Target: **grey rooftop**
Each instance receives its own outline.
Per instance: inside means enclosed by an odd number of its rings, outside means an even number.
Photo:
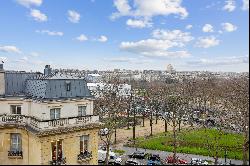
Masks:
[[[5,87],[5,93],[2,97],[25,96],[26,98],[41,99],[56,99],[79,98],[87,98],[92,97],[86,83],[85,79],[77,76],[71,75],[64,73],[52,73],[50,66],[46,65],[44,72],[44,74],[40,73],[15,72],[11,71],[12,72],[4,71]]]

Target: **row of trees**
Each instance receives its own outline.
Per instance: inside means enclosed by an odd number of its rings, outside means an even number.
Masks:
[[[142,81],[133,83],[130,95],[126,97],[119,95],[119,86],[122,82],[120,81],[118,76],[117,76],[110,79],[106,87],[98,92],[102,94],[97,100],[95,104],[96,110],[101,117],[103,124],[102,128],[109,130],[108,134],[101,134],[101,137],[105,143],[108,151],[112,143],[111,139],[114,134],[116,142],[116,129],[120,127],[121,124],[127,123],[129,128],[129,117],[133,116],[133,138],[135,141],[135,135],[136,129],[135,122],[138,115],[142,118],[144,127],[144,119],[149,117],[151,128],[150,136],[153,132],[153,114],[155,118],[155,122],[156,124],[160,115],[163,118],[165,123],[165,131],[168,132],[168,125],[171,125],[173,129],[173,147],[174,159],[176,158],[176,154],[178,143],[178,133],[181,129],[181,124],[185,123],[186,125],[207,128],[211,126],[215,127],[220,133],[229,132],[240,132],[244,137],[244,143],[242,144],[243,160],[244,164],[246,164],[248,156],[248,151],[249,137],[248,133],[249,129],[249,78],[227,79],[218,79],[212,78],[201,80],[187,80],[181,83],[167,84],[163,82],[158,82],[153,84]],[[215,157],[215,163],[218,162],[218,147],[211,149]],[[218,142],[220,137],[213,138]],[[108,161],[108,152],[107,153],[106,163]],[[127,115],[127,119],[123,117]]]

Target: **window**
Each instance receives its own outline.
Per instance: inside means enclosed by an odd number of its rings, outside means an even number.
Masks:
[[[88,149],[89,147],[88,148],[89,140],[89,135],[84,135],[80,137],[80,152],[84,152],[90,150]]]
[[[10,135],[11,137],[11,144],[10,151],[15,151],[13,152],[22,151],[21,136],[21,134],[15,133],[14,133]]]
[[[78,106],[78,116],[86,116],[86,107],[88,106]]]
[[[50,119],[52,120],[56,119],[60,119],[60,108],[54,108],[56,109],[51,109],[50,112]]]
[[[63,157],[62,141],[63,140],[58,140],[56,141],[51,142],[52,154],[52,160],[61,160]]]
[[[21,106],[19,105],[20,106],[14,105],[9,106],[11,107],[11,114],[21,114]]]
[[[66,90],[69,91],[71,90],[71,83],[70,82],[66,82]]]

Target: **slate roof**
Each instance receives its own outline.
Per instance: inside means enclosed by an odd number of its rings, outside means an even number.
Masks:
[[[46,99],[52,99],[73,98],[77,98],[92,97],[86,83],[85,79],[77,76],[63,74],[61,73],[52,74],[48,76],[43,76],[45,75],[37,73],[15,72],[5,72],[5,81],[6,87],[5,92],[5,96],[25,96],[29,98]],[[70,88],[67,92],[67,85],[68,83]]]

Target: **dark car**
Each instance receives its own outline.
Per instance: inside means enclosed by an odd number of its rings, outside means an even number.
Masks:
[[[126,165],[139,165],[141,164],[137,161],[138,160],[130,159],[126,161],[125,164]]]
[[[143,152],[137,151],[135,152],[131,153],[133,154],[127,155],[131,158],[144,159],[145,159],[146,154]]]
[[[161,159],[160,159],[159,155],[150,155],[148,158],[147,166],[148,165],[162,165]]]

